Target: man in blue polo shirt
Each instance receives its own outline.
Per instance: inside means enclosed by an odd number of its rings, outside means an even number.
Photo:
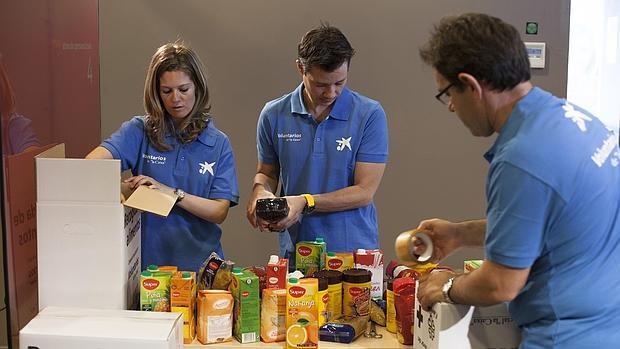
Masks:
[[[509,302],[510,313],[522,331],[521,348],[615,348],[620,342],[620,258],[620,153],[616,136],[595,117],[574,105],[532,85],[527,52],[517,30],[500,19],[482,14],[465,14],[460,16],[444,18],[435,28],[428,43],[420,51],[421,58],[433,68],[438,93],[436,97],[457,115],[474,136],[485,137],[498,133],[494,144],[484,156],[490,163],[486,186],[487,206],[486,219],[454,223],[438,219],[422,221],[417,228],[427,231],[434,243],[433,258],[438,261],[461,246],[485,246],[486,259],[480,268],[470,273],[436,272],[420,282],[417,294],[422,307],[428,308],[436,302],[487,305]]]
[[[247,210],[248,221],[256,228],[280,232],[280,255],[294,261],[295,243],[322,237],[326,241],[328,250],[351,252],[358,248],[374,249],[379,247],[377,218],[373,197],[380,183],[387,162],[388,144],[386,115],[380,104],[349,89],[346,85],[350,62],[355,51],[339,29],[328,25],[321,25],[305,34],[298,46],[297,68],[303,81],[293,92],[267,103],[260,114],[257,131],[258,168]],[[290,210],[286,218],[273,225],[254,216],[256,199],[274,197],[280,183],[282,196],[287,199]]]

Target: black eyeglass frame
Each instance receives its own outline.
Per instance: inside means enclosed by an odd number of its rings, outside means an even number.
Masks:
[[[445,105],[447,105],[449,104],[449,100],[444,100],[445,97],[444,97],[449,89],[455,85],[454,83],[451,83],[448,85],[437,94],[435,96],[436,99],[441,103]],[[448,98],[450,97],[448,96],[447,96]]]

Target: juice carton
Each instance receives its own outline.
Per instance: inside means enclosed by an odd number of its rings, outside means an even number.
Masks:
[[[296,244],[296,268],[306,275],[311,275],[318,270],[324,269],[325,265],[326,249],[326,243],[320,237],[313,241],[301,241]]]
[[[383,276],[384,272],[383,268],[384,264],[384,258],[383,251],[378,249],[370,250],[358,249],[354,254],[355,268],[365,269],[371,271],[372,275],[371,284],[371,298],[376,299],[382,299],[383,295]]]
[[[267,288],[263,290],[261,310],[261,339],[265,342],[275,342],[285,340],[286,330],[286,289]]]
[[[464,263],[464,272],[467,273],[468,273],[476,269],[480,268],[483,262],[483,260],[465,260]]]
[[[192,342],[195,335],[195,315],[196,291],[196,276],[195,272],[176,272],[170,280],[170,292],[171,312],[179,312],[183,314],[184,324],[184,343],[188,344]]]
[[[140,310],[145,311],[149,311],[170,312],[170,288],[169,286],[171,274],[166,272],[156,272],[142,271],[140,278]]]
[[[318,280],[315,278],[306,278],[302,279],[290,278],[287,283],[286,324],[286,349],[301,349],[318,348],[318,320],[319,316],[318,311]]]
[[[332,270],[336,270],[342,272],[348,269],[354,268],[354,262],[353,253],[341,252],[335,253],[337,252],[328,252],[326,258],[325,269]]]
[[[233,333],[236,339],[241,343],[249,343],[259,341],[260,335],[260,305],[259,280],[257,276],[250,271],[235,267],[232,274],[233,277],[230,284],[230,290],[234,299],[233,324]]]
[[[288,259],[283,258],[279,258],[275,255],[271,255],[268,263],[266,267],[266,288],[281,289],[286,289],[286,277],[288,270]]]
[[[171,266],[162,265],[158,266],[158,271],[164,272],[168,272],[175,273],[178,271],[178,267],[176,266]]]

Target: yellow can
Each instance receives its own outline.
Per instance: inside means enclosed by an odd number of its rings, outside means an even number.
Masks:
[[[369,270],[354,268],[343,271],[343,315],[348,316],[368,316],[370,313],[370,304],[371,300],[370,295],[372,274]]]
[[[329,300],[328,287],[328,283],[327,279],[323,279],[319,278],[318,281],[318,292],[317,296],[318,312],[319,315],[318,320],[318,325],[319,327],[323,325],[327,322],[328,318],[328,304]]]
[[[322,270],[314,273],[313,277],[321,279],[327,279],[328,285],[327,291],[328,291],[327,317],[327,321],[339,318],[342,314],[342,273],[338,271],[334,270]]]

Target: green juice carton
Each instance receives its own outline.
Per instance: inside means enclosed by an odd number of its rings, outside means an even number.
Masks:
[[[305,276],[311,276],[314,272],[325,268],[326,250],[326,244],[323,239],[323,238],[319,237],[312,241],[301,241],[296,244],[296,254],[295,252],[296,269],[300,270]]]
[[[153,272],[146,270],[141,273],[140,278],[140,310],[146,311],[170,312],[170,280],[173,273],[157,271]]]
[[[259,280],[257,276],[250,271],[235,267],[232,273],[233,277],[230,284],[229,289],[234,299],[233,318],[233,334],[240,343],[245,343],[258,342],[260,339],[260,301]]]

